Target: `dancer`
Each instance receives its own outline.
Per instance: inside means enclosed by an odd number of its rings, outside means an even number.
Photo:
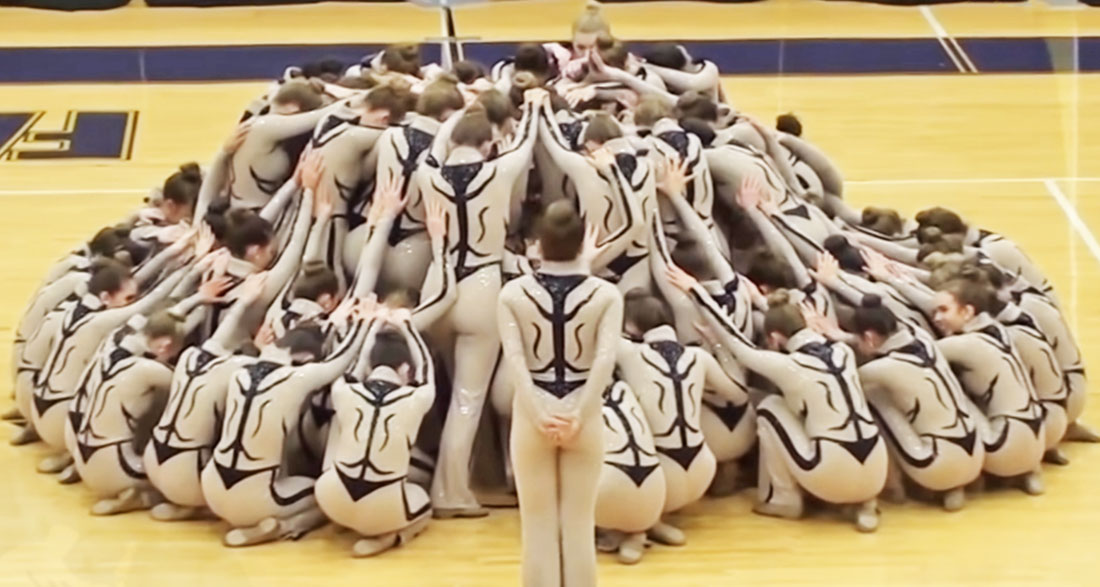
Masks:
[[[603,458],[603,425],[600,416],[600,396],[611,383],[617,342],[622,325],[622,298],[614,286],[590,275],[580,255],[585,232],[583,222],[568,202],[557,202],[547,207],[538,225],[538,246],[542,262],[538,273],[517,278],[506,285],[500,295],[498,320],[506,361],[516,388],[511,440],[511,456],[519,499],[523,547],[522,570],[524,587],[596,585],[595,549],[593,543],[596,494]]]
[[[361,537],[353,547],[353,557],[369,557],[408,542],[425,528],[430,518],[431,503],[424,489],[408,481],[411,451],[423,418],[431,407],[435,396],[434,371],[427,346],[411,322],[411,315],[405,310],[386,315],[380,312],[371,318],[363,351],[369,356],[364,372],[348,374],[334,383],[331,400],[335,416],[326,452],[327,469],[317,481],[315,491],[318,504],[329,519],[358,533]]]
[[[962,279],[946,283],[936,295],[935,325],[944,336],[936,343],[946,359],[953,365],[966,392],[976,406],[973,411],[985,448],[984,471],[994,476],[1018,479],[1023,490],[1034,496],[1044,491],[1040,464],[1046,445],[1042,407],[1037,398],[1028,374],[1014,348],[1009,333],[986,312],[993,294],[989,286]]]
[[[250,275],[237,289],[237,298],[212,336],[199,345],[188,348],[181,354],[172,377],[166,406],[151,433],[150,441],[143,455],[144,468],[149,480],[165,500],[152,508],[151,514],[154,519],[165,521],[187,520],[202,516],[207,512],[201,484],[201,472],[209,460],[218,438],[218,425],[226,413],[225,400],[231,377],[240,369],[255,361],[252,357],[237,353],[232,341],[244,314],[263,292],[266,272]]]
[[[906,493],[901,472],[918,484],[941,495],[944,509],[956,512],[965,504],[964,488],[980,475],[985,452],[983,443],[978,442],[977,428],[970,404],[946,360],[927,333],[900,323],[876,295],[867,295],[854,315],[856,334],[850,335],[839,329],[834,322],[809,310],[809,326],[830,339],[849,343],[871,359],[859,368],[859,376],[874,415],[889,441],[892,456],[887,482],[887,489],[895,501],[903,500]]]
[[[666,483],[650,427],[634,393],[624,382],[618,381],[603,393],[604,440],[604,463],[599,483],[596,503],[595,520],[600,538],[601,548],[616,552],[618,561],[625,564],[635,564],[640,561],[645,549],[646,533],[658,523],[664,508],[666,493]]]
[[[485,114],[465,114],[455,125],[449,139],[456,145],[443,162],[430,156],[418,178],[424,198],[443,201],[451,223],[446,237],[457,282],[457,298],[451,310],[444,318],[447,328],[454,333],[454,387],[442,435],[440,453],[431,493],[435,517],[480,517],[488,514],[478,503],[470,487],[469,468],[474,439],[500,345],[500,339],[490,302],[500,297],[501,267],[510,199],[516,181],[527,169],[536,137],[537,108],[548,98],[544,89],[526,93],[524,113],[511,149],[487,160],[493,131]],[[442,131],[435,141],[445,137]]]
[[[887,451],[866,403],[856,369],[854,352],[846,346],[827,342],[819,334],[807,329],[801,313],[781,293],[772,296],[762,330],[772,350],[760,350],[747,341],[694,279],[674,266],[669,271],[669,279],[698,303],[710,327],[704,331],[719,353],[730,352],[738,362],[773,382],[781,393],[767,397],[757,405],[761,449],[757,513],[793,519],[803,516],[803,489],[829,503],[856,506],[855,520],[858,531],[873,532],[880,523],[876,497],[884,486],[887,470]],[[782,347],[787,353],[775,352]]]
[[[713,356],[701,348],[686,347],[678,342],[669,311],[657,297],[643,292],[634,291],[626,295],[624,307],[626,335],[640,342],[621,339],[617,353],[617,362],[621,376],[638,395],[639,402],[654,433],[654,442],[666,482],[665,514],[673,513],[701,498],[713,481],[717,460],[704,441],[701,430],[700,415],[703,390],[707,389],[738,405],[746,405],[748,401],[743,385],[736,382],[721,368]],[[682,532],[666,521],[652,528],[651,536],[667,544],[680,545],[685,542]]]
[[[274,344],[264,348],[260,356],[233,374],[226,400],[226,413],[218,443],[201,476],[202,490],[209,508],[233,527],[224,536],[224,545],[232,547],[254,545],[284,537],[297,538],[324,522],[313,495],[314,480],[308,477],[287,475],[283,469],[284,447],[288,429],[294,424],[309,393],[334,381],[354,360],[366,334],[362,316],[373,312],[373,305],[352,316],[353,325],[338,346],[323,361],[319,330],[302,327],[292,330]]]

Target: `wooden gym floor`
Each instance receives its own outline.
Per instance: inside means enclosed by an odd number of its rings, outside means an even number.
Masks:
[[[846,174],[848,196],[855,203],[895,206],[907,214],[937,203],[1018,241],[1054,280],[1091,365],[1100,365],[1100,248],[1092,232],[1100,229],[1100,121],[1086,114],[1100,109],[1100,76],[1068,72],[1012,75],[742,76],[727,79],[727,91],[739,107],[765,120],[791,110],[801,115],[808,137],[831,154]],[[821,516],[796,523],[751,515],[751,493],[699,503],[680,517],[690,543],[681,549],[653,547],[637,568],[601,559],[602,585],[915,585],[919,584],[1088,585],[1098,581],[1092,538],[1100,524],[1100,447],[1069,444],[1070,467],[1047,469],[1047,494],[1035,499],[1011,490],[976,496],[961,513],[947,514],[929,505],[884,506],[882,527],[875,535],[859,535],[847,524]],[[497,511],[488,520],[435,522],[413,543],[371,561],[349,559],[351,538],[328,528],[300,540],[233,552],[220,546],[221,526],[213,523],[159,524],[140,513],[100,520],[87,514],[92,501],[79,486],[64,487],[32,471],[42,449],[1,447],[0,455],[7,491],[0,503],[0,584],[54,586],[233,585],[512,585],[518,582],[518,520],[514,511]],[[244,104],[264,87],[262,83],[219,83],[5,85],[0,88],[0,113],[45,112],[35,128],[63,129],[67,111],[138,111],[130,160],[0,160],[0,314],[2,377],[8,377],[7,350],[13,325],[46,267],[75,244],[139,204],[142,194],[187,160],[206,162],[230,130]],[[858,38],[955,36],[1086,36],[1100,33],[1100,10],[1054,10],[1040,4],[938,6],[928,10],[800,0],[783,0],[743,6],[661,3],[608,6],[616,34],[627,39]],[[7,47],[63,47],[380,42],[418,39],[438,33],[438,14],[405,5],[326,4],[303,7],[204,10],[128,8],[104,13],[63,14],[0,8],[0,45]],[[455,15],[459,33],[493,41],[563,38],[579,2],[501,3],[465,8]],[[1095,392],[1085,419],[1100,425]]]

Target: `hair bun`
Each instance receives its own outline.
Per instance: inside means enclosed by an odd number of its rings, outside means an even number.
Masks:
[[[533,73],[526,71],[519,71],[514,74],[512,80],[512,85],[523,90],[533,89],[538,86],[538,80]]]
[[[879,295],[873,294],[867,294],[862,297],[860,306],[865,309],[874,309],[882,307],[882,301]]]
[[[589,0],[585,5],[584,12],[591,15],[600,15],[602,12],[602,6],[600,3],[593,0]]]
[[[790,295],[788,291],[784,289],[780,289],[771,293],[767,296],[767,300],[769,308],[787,305],[790,303]]]
[[[777,130],[784,132],[797,137],[800,137],[802,133],[802,125],[798,117],[792,113],[788,113],[777,116],[776,125]]]
[[[183,163],[179,168],[180,172],[186,179],[201,180],[201,169],[198,163],[194,162]]]

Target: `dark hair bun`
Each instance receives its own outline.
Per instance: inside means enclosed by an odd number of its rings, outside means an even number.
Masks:
[[[189,162],[181,165],[179,169],[184,178],[189,179],[187,180],[201,181],[201,169],[197,162]]]
[[[802,125],[799,119],[792,113],[788,113],[778,116],[776,126],[777,130],[796,136],[801,136],[802,132]]]
[[[874,309],[882,307],[882,301],[879,295],[873,294],[867,294],[862,297],[860,306],[865,309]]]

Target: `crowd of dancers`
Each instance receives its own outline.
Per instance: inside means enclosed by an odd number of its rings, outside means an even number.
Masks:
[[[5,417],[20,427],[12,444],[44,443],[54,453],[37,466],[64,483],[80,482],[98,498],[91,513],[104,516],[146,508],[161,521],[216,517],[228,523],[225,545],[241,546],[300,536],[330,521],[356,532],[355,556],[372,556],[410,540],[434,519],[487,515],[475,489],[519,496],[526,585],[593,585],[596,548],[637,563],[649,543],[684,545],[685,537],[668,516],[706,495],[726,495],[755,483],[757,513],[793,519],[805,514],[807,497],[847,514],[861,532],[877,529],[880,496],[897,501],[909,494],[956,511],[988,479],[1042,494],[1042,463],[1067,464],[1059,443],[1098,440],[1081,422],[1087,385],[1082,358],[1048,280],[1014,243],[937,206],[906,220],[887,207],[856,210],[845,203],[843,175],[789,114],[770,127],[740,111],[725,97],[715,65],[673,44],[658,44],[638,56],[626,50],[593,4],[575,21],[571,45],[521,45],[514,57],[487,69],[473,62],[422,65],[417,45],[394,45],[353,65],[329,61],[291,68],[251,105],[208,169],[186,164],[124,222],[106,228],[51,268],[18,325],[13,355],[16,407]]]

